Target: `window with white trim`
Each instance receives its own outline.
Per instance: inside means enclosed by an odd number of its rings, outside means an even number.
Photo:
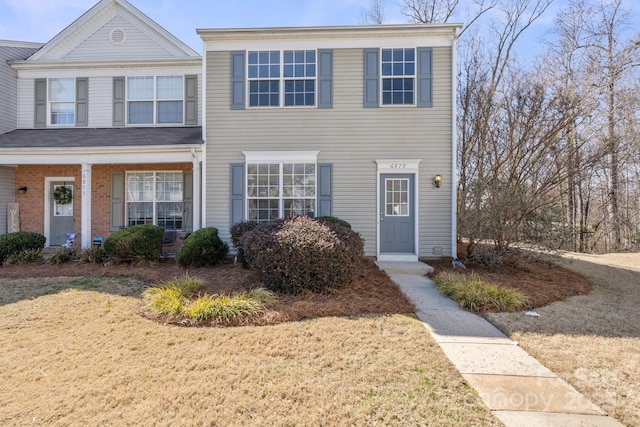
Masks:
[[[415,105],[415,90],[416,68],[415,49],[410,48],[381,49],[381,65],[382,105]]]
[[[181,230],[183,225],[184,187],[183,171],[170,171],[168,172],[126,172],[126,216],[127,226],[146,224],[158,225],[168,230]]]
[[[53,78],[49,80],[49,91],[48,98],[49,102],[50,120],[51,125],[75,125],[75,78]]]
[[[184,124],[184,76],[132,76],[127,78],[127,123],[132,124]]]
[[[316,163],[248,163],[246,167],[247,171],[247,219],[262,222],[273,220],[279,218],[301,215],[315,216],[316,204]]]
[[[273,107],[316,106],[316,98],[317,58],[316,50],[286,50],[282,51],[248,51],[248,94],[250,107]]]

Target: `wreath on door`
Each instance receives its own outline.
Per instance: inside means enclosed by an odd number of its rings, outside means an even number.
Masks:
[[[71,203],[72,199],[72,194],[71,190],[64,185],[61,185],[56,188],[53,193],[53,198],[56,203],[62,205],[66,205]]]

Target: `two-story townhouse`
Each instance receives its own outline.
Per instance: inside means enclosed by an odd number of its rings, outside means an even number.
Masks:
[[[455,44],[460,24],[242,29],[197,29],[204,42],[204,130],[206,150],[203,166],[205,172],[203,216],[206,224],[218,226],[222,237],[228,239],[230,226],[241,220],[265,221],[296,214],[337,216],[348,221],[365,238],[365,253],[381,260],[409,260],[455,254]]]
[[[8,61],[17,60],[22,60],[28,57],[43,45],[37,43],[0,40],[0,134],[2,134],[15,129],[17,125],[17,73],[9,66]],[[14,181],[15,172],[13,166],[0,166],[0,234],[8,233],[8,214],[9,204],[15,202]]]
[[[201,120],[202,59],[199,54],[169,33],[125,0],[102,0],[27,59],[8,62],[17,77],[17,113],[15,129],[0,136],[0,167],[12,165],[11,189],[18,204],[21,230],[45,234],[49,247],[64,244],[68,233],[79,233],[82,248],[91,247],[93,237],[104,237],[123,227],[136,224],[156,224],[172,230],[190,230],[200,223],[201,162],[203,147]]]

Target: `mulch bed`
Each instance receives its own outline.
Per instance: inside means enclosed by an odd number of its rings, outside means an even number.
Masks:
[[[371,314],[411,313],[415,310],[396,284],[369,259],[364,259],[356,278],[351,282],[321,294],[306,292],[294,296],[290,295],[278,294],[278,302],[261,315],[243,319],[235,324],[266,325],[317,317]],[[170,280],[188,275],[202,279],[205,283],[201,293],[214,294],[242,292],[260,286],[260,280],[254,272],[228,261],[214,267],[185,269],[177,265],[174,260],[168,259],[157,262],[140,261],[131,264],[110,262],[100,265],[79,263],[14,265],[0,268],[0,277],[11,278],[42,277],[131,277],[145,281],[151,286],[158,285]]]
[[[464,261],[465,269],[453,268],[451,258],[427,261],[429,265],[435,268],[434,275],[444,271],[454,271],[460,273],[470,274],[475,273],[492,283],[496,285],[519,290],[527,296],[531,308],[547,305],[555,301],[562,300],[572,296],[588,294],[591,290],[591,286],[588,280],[580,274],[558,265],[540,260],[530,259],[512,254],[508,254],[502,264],[488,266],[471,261]],[[487,308],[484,312],[496,311],[495,309]],[[459,253],[463,252],[458,248]]]

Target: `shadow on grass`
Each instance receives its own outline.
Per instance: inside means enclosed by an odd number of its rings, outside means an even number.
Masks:
[[[506,334],[531,332],[551,336],[558,334],[576,336],[594,336],[612,338],[640,338],[640,272],[621,267],[615,267],[585,260],[573,259],[562,266],[580,273],[589,279],[593,287],[589,294],[571,297],[542,307],[534,308],[540,317],[525,316],[522,312],[489,314],[484,316]]]
[[[71,289],[85,290],[111,294],[128,297],[140,297],[146,286],[144,282],[137,279],[125,277],[112,277],[108,278],[90,277],[51,277],[47,278],[0,278],[0,306],[11,304],[24,300],[33,299],[44,296],[56,294]]]

